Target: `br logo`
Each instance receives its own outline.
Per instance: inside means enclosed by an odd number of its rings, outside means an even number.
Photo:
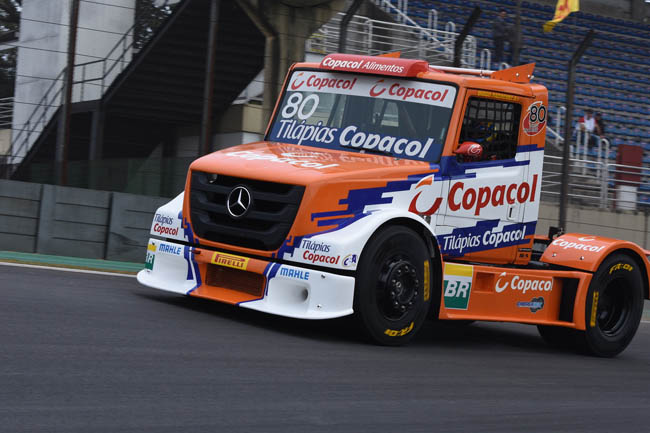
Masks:
[[[471,292],[473,273],[473,266],[447,263],[445,265],[443,294],[445,307],[449,309],[456,309],[467,310]]]

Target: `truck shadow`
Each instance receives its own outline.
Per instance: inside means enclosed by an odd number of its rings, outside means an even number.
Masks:
[[[134,292],[135,295],[144,299],[200,313],[206,314],[240,324],[263,329],[267,332],[272,332],[312,340],[381,348],[372,343],[362,334],[354,317],[323,320],[305,320],[282,317],[204,299],[168,293],[144,290]],[[468,324],[461,324],[428,320],[422,327],[415,338],[408,344],[412,347],[449,350],[460,349],[465,350],[482,349],[510,351],[515,349],[540,353],[574,353],[553,348],[545,344],[533,326],[526,325],[479,322]]]

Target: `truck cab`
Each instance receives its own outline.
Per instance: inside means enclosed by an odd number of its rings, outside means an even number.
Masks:
[[[155,213],[145,269],[137,275],[141,283],[154,288],[211,299],[274,314],[303,319],[324,319],[356,314],[362,330],[377,343],[399,346],[413,337],[425,319],[514,321],[567,330],[559,340],[575,330],[586,333],[588,323],[584,311],[592,277],[607,256],[602,254],[572,268],[557,263],[557,239],[535,237],[540,200],[548,98],[546,87],[530,83],[535,65],[525,65],[497,72],[432,66],[423,60],[331,54],[318,63],[299,63],[291,66],[263,141],[245,144],[206,155],[190,164],[185,191]],[[647,296],[647,259],[640,247],[595,237],[590,242],[611,254],[622,247],[630,250],[629,259],[637,264],[639,290],[630,297]],[[542,245],[541,259],[531,262],[535,240]],[[637,325],[641,315],[635,308],[628,318]]]

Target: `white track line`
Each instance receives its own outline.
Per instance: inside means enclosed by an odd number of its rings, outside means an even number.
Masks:
[[[78,269],[62,267],[58,267],[38,265],[16,263],[6,262],[0,262],[0,265],[30,268],[54,270],[81,273],[91,274],[112,276],[125,277],[135,278],[137,275],[109,272],[99,271]]]

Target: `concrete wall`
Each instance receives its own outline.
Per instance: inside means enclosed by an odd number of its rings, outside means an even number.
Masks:
[[[6,180],[0,180],[0,250],[43,253],[47,254],[139,262],[143,260],[153,214],[158,207],[171,199],[165,198],[37,184]],[[590,208],[569,207],[567,231],[588,234],[594,234],[633,241],[646,249],[650,246],[650,216],[642,213],[620,213]],[[537,234],[548,234],[548,227],[557,225],[559,209],[555,203],[541,202]]]
[[[645,213],[621,212],[591,208],[569,207],[567,214],[567,224],[566,231],[571,232],[597,235],[632,241],[644,248],[650,247],[649,218]],[[547,234],[549,227],[558,225],[559,211],[558,204],[542,202],[536,232],[540,234]]]
[[[67,256],[138,262],[143,260],[153,214],[158,207],[167,202],[168,198],[153,197],[20,182],[0,179],[0,250],[16,251]]]
[[[24,252],[36,252],[36,240],[38,232],[39,213],[42,185],[29,183],[1,180],[0,185],[0,250],[4,250]]]

